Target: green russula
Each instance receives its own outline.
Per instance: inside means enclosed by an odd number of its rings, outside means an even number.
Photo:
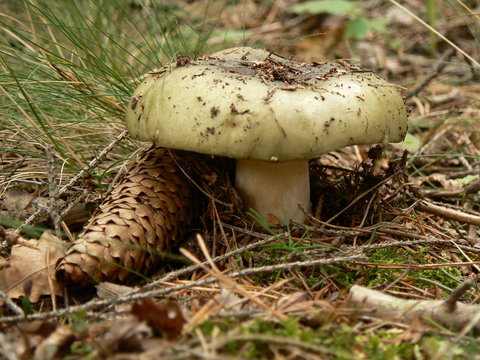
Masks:
[[[133,94],[127,113],[127,125],[131,134],[141,140],[154,142],[159,146],[233,158],[237,158],[236,186],[248,206],[256,210],[270,222],[305,221],[305,215],[298,206],[299,202],[307,212],[310,208],[308,172],[308,160],[349,145],[394,142],[402,141],[407,131],[407,115],[403,99],[398,88],[370,72],[342,61],[307,64],[285,59],[264,50],[245,47],[222,50],[210,56],[192,60],[182,58],[158,71],[149,73]]]

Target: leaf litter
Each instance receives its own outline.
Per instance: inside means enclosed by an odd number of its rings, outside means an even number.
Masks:
[[[478,188],[475,177],[480,174],[478,132],[472,125],[479,117],[479,86],[468,79],[476,78],[475,72],[464,66],[461,54],[451,53],[447,65],[436,72],[424,44],[428,32],[416,23],[399,21],[392,26],[398,37],[404,39],[403,54],[392,53],[382,37],[361,43],[362,62],[399,84],[409,87],[407,103],[413,108],[411,134],[419,140],[419,148],[402,160],[402,145],[394,145],[387,151],[368,152],[365,146],[343,149],[311,162],[313,215],[308,226],[292,225],[287,234],[280,228],[266,229],[256,226],[241,212],[231,185],[228,161],[220,168],[203,161],[194,162],[200,169],[185,170],[206,195],[205,210],[198,226],[208,247],[206,257],[194,235],[181,244],[199,260],[182,272],[184,260],[169,265],[147,282],[118,288],[102,283],[96,286],[104,291],[93,298],[76,304],[64,302],[79,299],[75,292],[63,299],[64,292],[48,270],[63,253],[60,240],[48,235],[37,240],[13,237],[9,266],[1,270],[1,288],[14,303],[23,306],[19,298],[27,296],[36,312],[26,316],[31,328],[21,327],[23,317],[7,305],[3,306],[2,330],[7,330],[11,337],[0,341],[3,350],[13,343],[18,355],[33,354],[47,359],[67,355],[81,344],[90,344],[90,355],[107,357],[115,355],[178,358],[208,358],[227,356],[229,347],[236,346],[238,357],[247,357],[247,350],[257,344],[263,355],[279,358],[343,357],[337,347],[317,348],[302,338],[311,329],[341,340],[335,332],[342,323],[356,328],[348,335],[353,350],[351,356],[366,357],[367,334],[386,329],[395,343],[417,342],[424,354],[435,355],[435,341],[430,335],[458,336],[457,341],[472,339],[473,320],[455,334],[415,316],[410,320],[375,317],[376,304],[361,315],[349,300],[349,286],[360,283],[380,290],[401,299],[446,300],[463,278],[475,278],[478,268]],[[251,14],[248,31],[268,45],[275,44],[275,35],[298,37],[300,31],[310,32],[314,24],[326,25],[320,15],[302,16],[301,26],[281,28],[282,21],[289,24],[294,20],[277,8],[247,1]],[[344,40],[341,17],[327,17],[334,29],[326,36],[318,35],[301,38],[297,45],[286,46],[282,51],[308,61],[348,54],[348,44]],[[20,157],[2,155],[2,163],[12,176],[7,181],[30,179],[44,185],[48,182],[47,176],[30,177],[18,166]],[[445,26],[446,35],[460,41],[468,53],[475,54],[464,23],[451,20]],[[432,279],[422,284],[425,270],[439,268],[455,279],[446,288],[445,280]],[[387,2],[373,2],[366,7],[374,17],[396,7]],[[461,293],[454,301],[477,302],[478,290],[460,287]],[[185,319],[169,327],[169,307]],[[388,254],[379,261],[368,261],[369,256],[380,249]],[[234,10],[223,15],[226,22],[239,21]],[[41,162],[28,159],[21,164],[31,164],[33,169],[43,169]],[[331,260],[333,265],[314,266],[316,259]],[[51,295],[59,296],[61,307],[54,309]],[[421,4],[409,3],[420,14]],[[60,318],[67,316],[69,326],[62,325]],[[438,51],[443,54],[446,45],[439,42]],[[464,352],[456,345],[449,348],[458,353]],[[287,324],[288,318],[298,321],[298,325]],[[252,244],[261,241],[263,245],[251,248]],[[464,83],[454,83],[451,79],[462,79]],[[431,79],[422,84],[418,77]],[[24,191],[31,200],[33,191]],[[318,53],[320,39],[325,42]],[[89,184],[91,193],[98,191]],[[299,327],[305,332],[294,334]]]
[[[58,259],[64,256],[68,243],[55,236],[50,231],[45,231],[39,239],[30,239],[18,238],[15,245],[12,246],[11,255],[8,266],[0,270],[0,288],[8,298],[15,298],[28,297],[32,303],[36,303],[44,295],[63,296],[63,287],[59,285],[55,278],[55,265]]]

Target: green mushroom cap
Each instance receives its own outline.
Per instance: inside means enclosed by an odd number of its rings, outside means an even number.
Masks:
[[[313,158],[349,145],[397,142],[403,140],[407,130],[407,116],[405,104],[398,88],[372,73],[342,61],[306,64],[282,58],[264,50],[245,47],[224,50],[207,57],[191,60],[181,59],[157,72],[150,73],[136,89],[127,111],[126,122],[130,133],[139,140],[152,141],[160,146],[234,158],[281,162]]]

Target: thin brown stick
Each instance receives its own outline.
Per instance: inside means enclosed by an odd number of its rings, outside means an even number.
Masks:
[[[448,48],[442,55],[439,60],[439,63],[437,63],[436,68],[425,78],[411,90],[406,93],[405,97],[408,99],[416,95],[429,85],[431,81],[441,73],[447,65],[447,60],[454,54],[454,50],[452,48]]]
[[[135,294],[130,293],[106,300],[93,300],[84,304],[76,306],[72,306],[56,311],[41,313],[31,314],[25,317],[21,316],[9,316],[0,318],[0,323],[15,323],[24,320],[38,320],[50,318],[55,318],[76,313],[76,312],[97,309],[104,309],[119,304],[150,297],[160,297],[168,295],[172,293],[201,286],[217,283],[218,279],[213,277],[177,285]],[[347,253],[344,255],[327,259],[319,259],[307,261],[301,261],[254,268],[247,268],[243,270],[225,275],[230,278],[242,277],[262,273],[293,269],[294,268],[333,265],[348,263],[355,263],[358,261],[366,259],[365,255],[358,253],[355,254]]]
[[[328,223],[332,222],[335,219],[348,209],[365,196],[371,192],[377,189],[388,182],[389,181],[393,178],[393,175],[391,175],[370,188],[359,195],[340,211],[333,216],[324,222]]]
[[[417,21],[427,28],[429,30],[446,42],[452,47],[463,55],[467,59],[471,61],[471,63],[480,68],[480,63],[476,61],[473,57],[468,54],[458,46],[439,32],[431,26],[421,19],[411,11],[399,3],[395,0],[388,0],[398,7],[411,16]]]
[[[4,292],[0,290],[0,299],[4,302],[7,307],[11,309],[14,313],[23,317],[25,315],[23,309],[16,305]]]
[[[207,273],[215,278],[227,288],[231,291],[236,292],[242,295],[261,308],[269,312],[276,317],[281,320],[286,320],[288,317],[282,313],[275,309],[270,307],[262,302],[260,299],[252,295],[234,280],[223,273],[217,268],[215,264],[212,260],[206,247],[206,245],[203,239],[200,235],[196,236],[203,254],[207,259],[208,264],[210,267],[209,269],[206,265],[202,265],[200,260],[199,260],[191,253],[184,249],[179,249],[183,254],[198,265]]]
[[[127,136],[128,132],[129,131],[125,130],[120,134],[98,154],[95,158],[90,161],[85,169],[83,169],[58,191],[58,197],[64,193],[68,190],[83,177],[86,175],[89,170],[97,166],[101,161],[114,147],[117,144]],[[27,226],[34,221],[40,216],[43,211],[42,209],[37,209],[31,216],[25,220],[25,222],[16,229],[15,232],[18,233],[26,226]]]
[[[460,285],[450,294],[449,298],[445,301],[445,305],[447,306],[447,310],[450,312],[454,312],[456,310],[457,304],[458,299],[469,289],[476,284],[476,283],[475,279],[470,279],[466,280]]]
[[[60,203],[57,173],[55,162],[55,156],[53,150],[53,146],[50,144],[48,144],[45,150],[47,162],[48,174],[48,192],[49,198],[47,204],[47,214],[51,219],[53,223],[56,235],[59,236],[60,232],[60,225],[61,221],[60,212]]]
[[[425,200],[420,200],[416,206],[419,210],[432,213],[433,214],[444,217],[448,219],[466,223],[478,226],[480,226],[480,216],[455,209],[449,208],[442,206],[434,204]]]
[[[386,264],[370,262],[363,262],[359,261],[361,262],[356,262],[357,265],[373,268],[388,269],[404,269],[409,268],[430,270],[431,269],[436,269],[446,267],[454,267],[471,266],[480,264],[480,261],[466,262],[437,263],[433,264],[404,264],[400,263],[396,264]]]

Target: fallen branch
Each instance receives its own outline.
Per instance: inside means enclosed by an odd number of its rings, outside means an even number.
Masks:
[[[385,264],[372,262],[363,262],[359,261],[361,262],[356,262],[356,264],[362,266],[370,268],[387,269],[404,269],[408,268],[429,270],[442,268],[447,267],[461,267],[466,266],[479,265],[480,261],[455,262],[445,263],[421,264],[409,264],[395,263],[397,264],[389,263]]]
[[[434,204],[424,200],[420,200],[416,206],[417,209],[447,218],[453,220],[470,224],[480,226],[480,216],[462,211]]]
[[[179,291],[207,285],[219,282],[218,278],[209,277],[209,278],[193,281],[136,294],[127,293],[127,294],[105,300],[94,300],[78,306],[73,306],[55,311],[41,313],[31,314],[24,317],[19,315],[15,316],[0,317],[0,324],[5,323],[15,323],[23,320],[27,321],[54,318],[76,313],[80,311],[105,309],[113,306],[119,304],[150,297],[161,297]],[[254,268],[248,268],[225,275],[230,278],[235,278],[254,275],[254,274],[265,273],[284,270],[290,270],[294,268],[301,268],[339,264],[350,263],[355,263],[366,259],[366,256],[361,252],[355,253],[350,252],[342,254],[343,256],[334,257],[326,259],[318,259],[306,261],[301,261]],[[87,313],[86,317],[90,317],[91,313]]]
[[[350,301],[356,308],[359,313],[380,318],[386,318],[408,323],[412,321],[415,317],[426,318],[448,327],[458,329],[466,327],[476,330],[480,330],[480,320],[476,316],[480,311],[480,305],[465,304],[457,301],[460,292],[464,293],[471,285],[471,282],[467,285],[462,284],[459,288],[459,291],[454,291],[454,296],[447,300],[411,300],[394,297],[380,292],[356,285],[352,286],[350,290]],[[472,323],[472,319],[476,320]]]

